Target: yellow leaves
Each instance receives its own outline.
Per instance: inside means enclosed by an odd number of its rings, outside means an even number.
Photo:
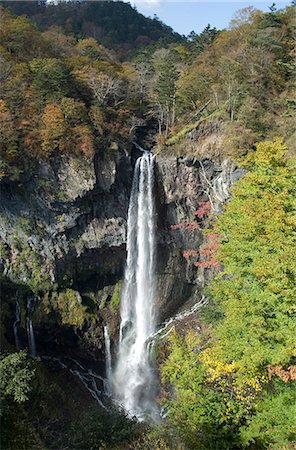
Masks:
[[[266,167],[267,165],[270,170],[274,165],[278,166],[285,162],[284,155],[287,153],[288,149],[283,143],[282,139],[278,137],[272,141],[265,141],[257,144],[255,152],[250,152],[243,160],[241,165],[244,167],[249,167],[254,168],[254,164],[258,167]]]
[[[200,360],[205,366],[208,372],[210,380],[214,381],[218,380],[235,372],[236,366],[235,362],[227,363],[221,359],[220,360],[217,356],[219,352],[218,343],[217,345],[207,349],[200,354]]]
[[[42,117],[43,126],[41,130],[42,143],[41,145],[43,150],[45,154],[49,154],[57,149],[64,150],[64,143],[63,139],[66,129],[66,125],[63,114],[59,105],[55,104],[50,104],[45,107]]]
[[[0,117],[1,121],[5,120],[6,118],[7,116],[8,118],[9,113],[9,109],[8,109],[4,100],[0,99]]]
[[[207,372],[208,376],[208,381],[214,384],[222,393],[231,394],[236,401],[250,406],[256,398],[258,393],[262,390],[264,384],[267,380],[267,375],[260,372],[258,368],[246,369],[240,360],[227,361],[227,350],[221,348],[221,341],[215,341],[212,347],[206,349],[200,356],[200,360]],[[229,413],[231,417],[233,405],[233,399],[229,405]]]
[[[107,57],[106,51],[102,45],[98,44],[98,43],[95,39],[90,37],[91,38],[80,39],[76,47],[79,52],[80,53],[85,56],[96,59],[104,58],[108,58]]]

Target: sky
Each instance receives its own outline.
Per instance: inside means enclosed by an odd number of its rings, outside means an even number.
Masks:
[[[268,7],[273,3],[273,0],[265,1],[256,0],[244,1],[238,1],[234,0],[230,1],[214,0],[203,1],[197,0],[186,1],[150,0],[129,0],[131,4],[136,6],[138,11],[146,16],[153,17],[155,13],[163,22],[170,26],[176,31],[181,34],[188,35],[193,30],[198,33],[202,31],[209,23],[213,27],[220,29],[227,27],[235,12],[241,9],[249,6],[253,6],[258,9],[265,11],[269,11]],[[277,1],[275,0],[276,6],[279,9],[291,4],[291,2],[285,0]]]

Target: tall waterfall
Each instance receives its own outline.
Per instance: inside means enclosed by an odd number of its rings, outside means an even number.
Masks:
[[[155,212],[153,191],[154,181],[154,156],[146,152],[136,162],[128,213],[127,234],[127,259],[121,299],[121,318],[117,365],[114,373],[113,382],[114,392],[118,401],[130,415],[135,416],[140,420],[146,417],[153,417],[158,413],[154,400],[156,382],[147,349],[147,338],[155,332],[155,313],[154,308],[155,286]]]
[[[28,339],[29,353],[31,357],[35,358],[36,356],[36,347],[34,333],[33,326],[32,322],[33,304],[35,300],[35,296],[29,296],[27,299],[27,333]]]
[[[105,351],[106,371],[106,377],[107,381],[106,385],[107,389],[107,394],[111,395],[112,391],[112,368],[111,349],[110,342],[109,329],[107,324],[105,327],[104,325],[104,331]]]

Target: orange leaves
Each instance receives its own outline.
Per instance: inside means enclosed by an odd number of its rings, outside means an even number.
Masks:
[[[6,160],[10,162],[14,159],[17,153],[16,137],[14,121],[11,113],[4,100],[0,100],[0,147],[2,152],[5,156]]]
[[[65,151],[77,154],[77,155],[82,154],[87,157],[92,156],[95,152],[92,133],[90,128],[86,125],[78,125],[72,128],[66,123],[61,107],[57,104],[50,104],[45,107],[42,117],[42,121],[43,125],[41,131],[42,143],[41,145],[45,155],[50,155],[53,151],[58,150],[65,152]]]
[[[42,120],[43,126],[41,130],[42,143],[41,145],[43,150],[45,154],[51,154],[55,149],[64,150],[64,136],[66,129],[66,123],[63,114],[59,105],[57,104],[48,104],[45,108],[42,116]]]
[[[188,260],[189,259],[192,257],[194,257],[198,254],[197,253],[196,251],[191,249],[188,249],[183,251],[183,257]]]
[[[284,382],[288,382],[294,380],[296,380],[296,366],[292,365],[286,370],[281,366],[273,366],[269,365],[268,368],[268,376],[270,380],[274,374],[275,375],[282,379]]]
[[[84,156],[89,157],[93,156],[95,151],[93,140],[93,137],[91,131],[88,126],[84,125],[80,125],[82,126],[76,126],[73,130],[75,133],[75,137],[74,142],[76,153],[82,153]]]
[[[4,100],[0,100],[0,120],[1,128],[4,127],[11,126],[12,122],[12,117],[8,107],[7,106]]]

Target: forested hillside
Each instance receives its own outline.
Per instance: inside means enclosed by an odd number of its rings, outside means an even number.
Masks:
[[[9,8],[14,15],[27,15],[32,21],[41,31],[45,31],[52,27],[58,27],[66,34],[81,38],[91,37],[99,41],[105,46],[110,49],[116,50],[117,57],[124,59],[138,48],[157,43],[160,39],[164,44],[180,41],[182,40],[181,36],[176,33],[168,26],[163,23],[156,17],[152,19],[144,16],[136,11],[136,9],[129,4],[119,1],[107,1],[99,2],[79,1],[61,2],[57,4],[33,1],[9,2],[1,1],[2,5]]]
[[[232,22],[229,30],[218,32],[209,26],[199,35],[191,34],[186,43],[174,44],[161,48],[140,51],[132,62],[121,65],[113,59],[102,45],[102,41],[91,38],[77,38],[81,30],[80,25],[76,34],[65,34],[57,26],[41,33],[25,16],[12,18],[6,9],[2,11],[1,49],[2,67],[2,120],[6,123],[3,149],[6,153],[6,173],[13,164],[22,164],[21,157],[47,156],[58,148],[62,151],[92,153],[94,143],[106,136],[119,132],[123,136],[152,120],[158,132],[155,136],[161,150],[178,151],[178,142],[184,147],[184,138],[205,119],[222,120],[224,125],[223,152],[234,157],[244,153],[258,141],[267,137],[282,136],[291,150],[294,143],[293,114],[295,109],[293,69],[294,47],[293,43],[294,7],[289,7],[282,11],[274,11],[264,14],[251,8],[239,12]],[[53,9],[59,17],[63,17],[63,8],[83,8],[81,4],[72,6],[67,3],[56,6],[52,5],[45,8]],[[32,118],[29,125],[26,119],[28,113]],[[23,7],[23,3],[17,2],[19,8]],[[87,8],[93,7],[88,3]]]
[[[0,145],[1,149],[0,178],[2,196],[0,261],[3,302],[1,320],[2,449],[163,449],[244,449],[291,450],[295,448],[295,381],[296,377],[295,328],[295,36],[296,22],[295,5],[277,10],[274,4],[266,14],[252,7],[237,12],[227,29],[219,30],[209,24],[200,34],[191,32],[185,39],[157,19],[147,19],[127,3],[109,2],[64,2],[47,5],[42,2],[1,2],[0,55]],[[152,151],[150,170],[155,163],[154,186],[148,197],[156,197],[150,213],[155,216],[155,293],[158,330],[149,341],[160,385],[155,403],[160,412],[158,421],[138,421],[110,401],[110,385],[106,389],[107,356],[115,365],[120,332],[120,304],[130,209],[129,199],[142,175],[136,162],[144,149]],[[32,350],[33,325],[37,344]]]

